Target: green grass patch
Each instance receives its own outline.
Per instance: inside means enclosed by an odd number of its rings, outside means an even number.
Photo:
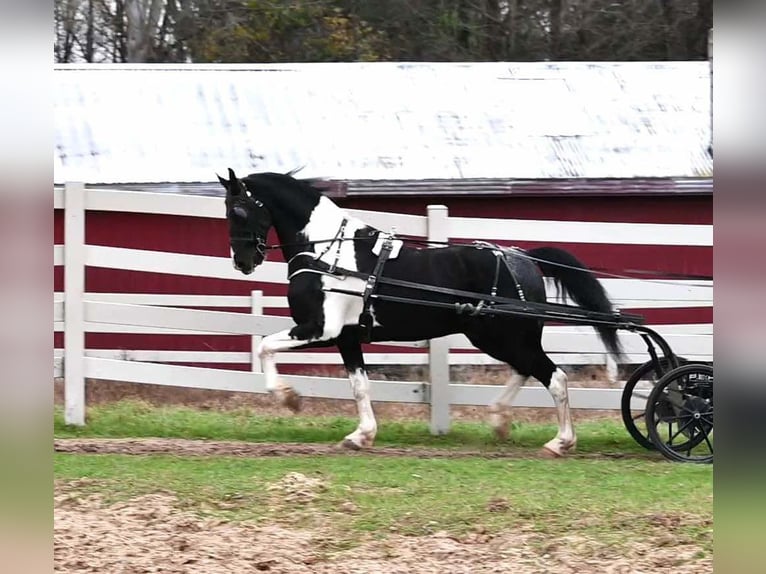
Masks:
[[[55,454],[55,478],[73,488],[72,496],[95,492],[112,502],[159,491],[172,492],[181,508],[228,519],[284,523],[301,527],[332,527],[332,539],[339,548],[359,540],[362,532],[375,537],[392,531],[416,535],[442,530],[461,535],[480,526],[490,532],[511,529],[533,530],[554,536],[579,534],[609,545],[627,544],[653,536],[671,536],[673,544],[693,543],[700,546],[702,553],[712,553],[712,466],[670,463],[657,453],[649,453],[636,444],[618,420],[603,420],[578,423],[578,452],[641,453],[645,456],[622,459],[580,458],[553,460],[534,458],[498,459],[474,457],[428,459],[367,455],[343,455],[250,458],[218,456],[214,457]],[[336,443],[355,428],[356,419],[340,417],[264,416],[247,409],[219,412],[180,407],[155,407],[143,402],[125,402],[89,407],[86,427],[65,426],[61,409],[54,410],[55,437],[154,437],[269,442]],[[557,432],[554,424],[515,424],[508,442],[498,443],[485,423],[455,423],[449,435],[433,437],[423,421],[380,421],[376,445],[483,450],[524,449],[536,450]],[[294,496],[278,486],[290,472],[321,481],[321,488],[308,487],[309,497]]]
[[[655,534],[672,534],[674,543],[692,542],[701,546],[704,552],[712,552],[712,467],[696,465],[664,464],[643,460],[564,459],[560,460],[462,458],[458,459],[418,459],[401,457],[337,456],[251,459],[227,457],[199,457],[55,454],[55,478],[65,482],[89,478],[74,485],[78,491],[101,493],[110,502],[160,490],[176,494],[181,507],[206,515],[292,524],[302,527],[329,525],[338,533],[338,544],[350,543],[360,531],[375,535],[392,531],[415,535],[443,530],[460,535],[480,525],[490,532],[515,528],[532,529],[556,536],[581,533],[611,545],[626,543]],[[309,489],[312,497],[292,499],[282,490],[269,489],[291,472],[321,481],[322,488]]]
[[[125,401],[88,407],[87,423],[83,428],[64,424],[63,409],[56,407],[54,414],[54,432],[56,437],[150,437],[271,442],[336,443],[355,428],[358,420],[345,417],[269,416],[255,413],[248,409],[228,411],[204,411],[191,408],[174,406],[155,407],[143,402]],[[510,440],[498,442],[486,423],[455,422],[447,435],[431,436],[427,423],[422,421],[379,421],[376,445],[500,449],[507,447],[538,449],[556,434],[557,425],[512,423]],[[621,422],[612,420],[582,422],[575,426],[578,437],[577,452],[628,453],[641,453],[653,458],[662,458],[659,454],[647,452],[630,437]]]

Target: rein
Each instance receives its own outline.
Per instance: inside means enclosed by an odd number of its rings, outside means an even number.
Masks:
[[[329,239],[307,241],[301,242],[283,243],[266,245],[265,249],[269,250],[280,249],[287,247],[302,247],[313,246],[322,243],[331,243],[349,241],[355,241],[361,239],[366,239],[368,238],[350,237],[338,237],[337,234],[335,238]]]
[[[595,267],[587,269],[554,262],[532,256],[520,249],[515,249],[515,255],[537,262],[545,263],[552,266],[581,271],[594,271],[608,277],[622,279],[637,279],[629,275],[614,273],[602,268]],[[468,243],[445,241],[433,241],[429,240],[397,237],[397,239],[406,243],[449,247],[456,246],[471,247],[477,249],[487,249],[491,245],[486,242],[478,241]],[[652,275],[671,279],[714,280],[713,276],[693,274],[683,274],[657,271],[653,270],[627,269],[623,272],[638,275]],[[284,247],[306,247],[321,243],[366,240],[368,237],[340,237],[336,238],[310,241],[264,245],[264,250],[280,249]],[[639,279],[641,281],[689,287],[689,284],[656,279]],[[695,285],[699,287],[713,288],[713,285]]]
[[[360,318],[360,324],[365,342],[370,342],[372,318],[369,314],[369,301],[374,298],[379,300],[450,309],[460,314],[479,315],[490,311],[514,315],[521,315],[539,319],[541,313],[545,319],[596,325],[613,325],[617,323],[623,328],[630,329],[643,323],[643,317],[618,311],[610,313],[582,310],[575,311],[576,317],[572,315],[572,307],[553,303],[537,303],[501,296],[484,294],[391,278],[380,275],[380,268],[372,283],[370,274],[357,271],[335,268],[331,273],[329,264],[312,258],[305,271],[339,277],[356,277],[369,282],[363,292],[339,288],[328,288],[324,291],[356,296],[363,299],[364,310]],[[450,295],[471,300],[479,303],[449,303],[374,293],[375,285],[386,285],[408,289],[418,292],[427,292]],[[387,257],[385,245],[382,258],[381,269]],[[299,255],[310,257],[309,253]]]

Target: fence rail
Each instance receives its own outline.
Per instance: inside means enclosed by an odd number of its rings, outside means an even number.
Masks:
[[[263,314],[263,309],[285,309],[288,305],[284,296],[265,296],[257,290],[249,296],[85,292],[85,267],[93,267],[274,284],[286,283],[286,264],[268,261],[247,277],[234,270],[228,258],[85,244],[85,212],[91,210],[223,219],[222,201],[217,198],[160,194],[147,192],[87,189],[80,183],[70,183],[54,190],[54,207],[65,212],[65,244],[54,246],[54,265],[64,265],[65,291],[53,294],[54,331],[64,331],[65,347],[54,352],[54,375],[65,377],[65,418],[69,424],[83,424],[85,409],[84,378],[209,389],[262,393],[266,390],[253,350],[262,336],[293,326],[289,317]],[[452,238],[557,241],[588,243],[614,243],[617,227],[622,228],[619,243],[712,246],[712,225],[621,224],[451,218],[445,206],[430,206],[426,216],[348,210],[373,226],[440,242]],[[428,341],[371,345],[365,359],[371,365],[429,365],[429,382],[371,381],[373,400],[430,404],[432,432],[446,432],[449,428],[449,405],[487,405],[499,389],[494,385],[449,384],[449,365],[492,365],[501,363],[477,352],[462,334]],[[619,307],[648,309],[712,307],[712,281],[645,281],[615,278],[602,280],[607,292]],[[85,332],[108,333],[247,335],[253,338],[250,352],[209,352],[161,350],[85,349]],[[548,326],[542,342],[554,361],[560,364],[604,364],[606,349],[591,327]],[[655,325],[677,352],[694,360],[712,361],[712,324]],[[285,376],[304,396],[352,399],[348,379],[295,376]],[[618,409],[621,389],[571,389],[572,408]],[[280,353],[280,362],[291,364],[342,364],[338,353],[323,351]],[[549,408],[554,402],[541,386],[523,388],[514,405]],[[639,336],[624,332],[621,337],[629,363],[646,361],[645,346]],[[179,365],[171,363],[251,364],[248,371]],[[555,298],[555,289],[548,285],[548,297]],[[402,348],[402,352],[392,352],[390,347]]]

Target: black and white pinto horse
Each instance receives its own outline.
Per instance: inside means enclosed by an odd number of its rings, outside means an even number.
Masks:
[[[566,374],[551,361],[541,346],[543,320],[539,318],[461,314],[454,309],[374,299],[368,311],[372,318],[371,332],[359,326],[367,275],[373,274],[379,259],[379,239],[387,235],[345,212],[307,180],[295,179],[292,174],[258,173],[239,179],[230,168],[228,180],[218,177],[226,192],[225,203],[234,268],[248,275],[266,259],[266,236],[273,225],[289,270],[288,303],[296,327],[264,337],[257,352],[262,363],[266,386],[278,401],[295,412],[300,409],[300,395],[279,379],[274,354],[290,349],[337,346],[347,370],[359,416],[359,426],[343,440],[342,445],[353,450],[372,446],[377,430],[362,350],[362,342],[425,340],[461,332],[476,348],[512,367],[510,379],[489,409],[491,423],[499,437],[507,436],[508,411],[517,391],[532,376],[548,388],[557,409],[558,434],[544,445],[545,452],[561,457],[577,444],[569,407]],[[469,245],[454,245],[426,248],[410,247],[399,242],[385,263],[381,277],[476,293],[489,293],[493,288],[499,296],[537,302],[546,302],[544,275],[552,277],[581,308],[610,313],[613,308],[600,283],[572,254],[556,248],[506,251],[508,265],[499,266],[496,250]],[[418,293],[412,289],[379,282],[376,294],[461,304],[466,299],[446,293]],[[609,351],[617,358],[620,352],[616,331],[612,326],[595,326]]]

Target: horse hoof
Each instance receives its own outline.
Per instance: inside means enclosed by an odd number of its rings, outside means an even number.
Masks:
[[[362,449],[362,447],[352,440],[348,438],[345,438],[340,444],[340,446],[346,449],[351,450],[358,451]]]
[[[302,408],[302,398],[300,394],[291,388],[286,388],[283,393],[283,397],[282,401],[284,406],[285,406],[294,413],[300,412]]]
[[[509,436],[509,432],[507,427],[503,425],[504,426],[499,426],[493,427],[493,431],[495,436],[497,440],[502,441],[507,441]]]
[[[543,446],[540,450],[540,454],[541,454],[543,458],[555,459],[563,457],[562,453],[558,452],[551,448],[547,446]]]
[[[489,423],[497,439],[501,441],[507,441],[509,434],[509,417],[507,412],[500,407],[493,406],[489,408]]]
[[[543,455],[554,458],[559,458],[564,456],[575,448],[576,442],[572,442],[567,444],[560,440],[554,439],[545,444],[542,448]]]

